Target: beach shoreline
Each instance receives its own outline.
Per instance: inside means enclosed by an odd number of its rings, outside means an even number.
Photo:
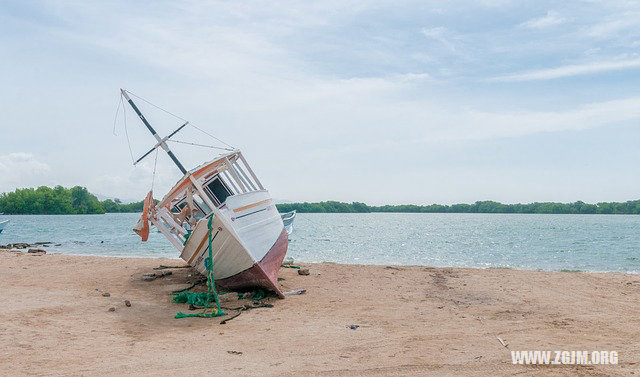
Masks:
[[[307,289],[304,295],[264,299],[274,307],[251,309],[223,325],[221,319],[173,318],[178,311],[189,312],[187,306],[173,303],[168,292],[185,287],[199,276],[189,268],[171,269],[172,274],[147,282],[140,278],[160,265],[185,265],[181,260],[162,258],[132,258],[35,254],[0,250],[0,375],[127,375],[209,373],[232,375],[462,375],[510,375],[518,373],[545,375],[627,375],[639,372],[640,350],[640,278],[636,274],[526,271],[506,269],[440,268],[421,266],[377,266],[324,263],[302,265],[310,270],[310,276],[299,276],[296,269],[280,269],[282,290]],[[585,365],[537,366],[512,365],[511,350],[616,350],[619,355],[618,365]],[[229,308],[252,304],[250,300],[239,300],[235,294],[222,295],[222,306]]]

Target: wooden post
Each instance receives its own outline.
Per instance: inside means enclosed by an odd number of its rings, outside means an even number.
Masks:
[[[249,187],[250,185],[254,192],[255,191],[257,190],[256,187],[246,174],[242,168],[242,167],[238,162],[237,158],[236,161],[234,168],[241,173],[240,174],[240,175],[243,180],[248,187]]]
[[[237,195],[238,194],[241,192],[237,187],[235,184],[227,171],[224,171],[218,174],[222,174],[227,182],[231,185]]]
[[[261,190],[264,190],[264,188],[259,180],[249,165],[241,152],[239,152],[239,156],[242,161],[247,168],[250,174],[258,186]]]
[[[225,161],[227,165],[227,170],[232,176],[236,182],[240,187],[243,193],[247,193],[247,190],[237,174],[234,170],[232,165],[231,164],[231,163],[227,157],[225,157]]]

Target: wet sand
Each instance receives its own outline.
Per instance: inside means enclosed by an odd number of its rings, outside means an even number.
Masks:
[[[264,299],[274,307],[252,309],[223,325],[221,319],[173,318],[178,311],[189,312],[186,306],[173,303],[168,292],[184,287],[197,276],[191,269],[174,269],[173,274],[146,283],[140,277],[160,265],[182,265],[183,261],[163,259],[135,259],[31,254],[0,251],[0,376],[29,375],[266,375],[270,376],[305,375],[337,376],[406,375],[640,375],[640,275],[616,274],[351,265],[328,264],[305,264],[312,274],[300,277],[294,269],[280,269],[283,290],[307,289],[304,295]],[[619,365],[559,366],[534,366],[512,365],[510,350],[618,350]],[[222,296],[225,307],[237,307],[251,302],[230,294]]]

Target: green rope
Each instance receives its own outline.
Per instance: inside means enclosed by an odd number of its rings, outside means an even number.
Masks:
[[[183,243],[183,246],[185,246],[188,240],[192,233],[192,230],[190,229],[186,232],[188,233],[184,236],[185,240]]]
[[[179,311],[174,318],[200,317],[209,318],[226,315],[221,308],[215,284],[215,279],[213,265],[213,256],[212,252],[213,248],[212,233],[212,227],[213,213],[208,220],[208,242],[209,250],[208,257],[205,261],[205,265],[207,272],[207,292],[181,292],[174,296],[174,302],[187,303],[197,306],[203,306],[204,308],[201,313],[191,314],[186,314]],[[210,313],[206,313],[210,306],[212,297],[216,304],[216,308]]]
[[[281,266],[279,267],[286,268],[299,269],[302,267],[298,265],[285,264],[281,264]]]

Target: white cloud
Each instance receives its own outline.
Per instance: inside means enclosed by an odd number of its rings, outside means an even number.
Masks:
[[[595,24],[587,29],[585,34],[590,37],[597,39],[606,39],[619,37],[624,35],[626,36],[633,35],[637,36],[638,30],[638,19],[640,16],[640,12],[626,12],[617,14],[615,18],[609,19]]]
[[[450,31],[444,27],[435,27],[431,28],[422,28],[420,31],[426,38],[434,40],[439,42],[448,49],[452,52],[456,52],[456,46],[455,41],[458,38]]]
[[[439,39],[443,37],[446,33],[447,29],[443,27],[435,27],[433,28],[423,28],[421,29],[421,33],[425,36],[429,38]]]
[[[75,106],[68,117],[51,110],[48,117],[8,106],[9,119],[25,123],[23,134],[16,130],[10,145],[29,145],[36,151],[49,146],[29,136],[43,131],[42,118],[52,123],[46,128],[63,130],[46,142],[62,143],[67,147],[49,151],[47,162],[57,171],[55,183],[71,182],[87,186],[91,192],[128,199],[141,199],[151,185],[152,161],[130,169],[124,138],[103,138],[110,131],[114,108],[110,102],[120,85],[186,118],[242,149],[268,188],[280,186],[273,195],[286,198],[328,199],[340,195],[360,196],[356,187],[350,195],[339,189],[325,189],[318,173],[328,160],[333,169],[356,171],[383,160],[385,148],[427,149],[423,144],[523,136],[545,132],[601,127],[638,118],[639,98],[609,100],[629,93],[629,81],[622,92],[600,81],[577,87],[567,80],[550,83],[558,101],[553,103],[527,84],[506,92],[500,85],[476,85],[497,67],[509,67],[511,74],[490,79],[496,81],[544,80],[640,67],[635,55],[611,48],[612,43],[601,43],[587,35],[587,25],[617,18],[614,13],[590,18],[578,26],[578,17],[567,22],[557,11],[531,13],[531,8],[488,0],[486,5],[509,6],[499,13],[465,4],[462,11],[441,1],[433,4],[446,8],[442,17],[420,11],[421,7],[342,2],[315,4],[295,1],[281,4],[176,2],[141,13],[142,3],[123,13],[122,7],[106,2],[84,7],[50,1],[55,23],[38,22],[36,28],[7,41],[15,44],[2,67],[28,80],[31,68],[23,62],[49,62],[32,86],[49,90],[12,98],[37,98],[30,108],[54,107],[56,98],[72,104],[78,93],[86,93],[88,106]],[[161,154],[155,192],[160,196],[177,180],[177,170]],[[134,116],[129,127],[136,158],[149,148],[153,140]],[[189,168],[202,161],[193,149],[182,151],[175,146],[179,158]],[[624,25],[612,21],[595,32],[619,32]],[[547,33],[531,33],[531,29],[550,28],[563,22],[567,25]],[[44,184],[39,180],[22,179],[23,183],[0,183],[11,186]],[[163,136],[176,126],[152,123]],[[293,179],[282,179],[296,163],[302,165]],[[108,126],[86,129],[87,118]],[[574,94],[586,86],[595,95],[587,97]],[[595,62],[561,66],[586,57]],[[199,138],[180,133],[181,140],[198,142]],[[426,157],[419,156],[416,165],[434,163]],[[576,14],[562,6],[562,15]],[[531,35],[549,40],[526,40]],[[417,174],[422,173],[421,167],[409,167]],[[37,45],[50,45],[50,49],[37,49]],[[513,20],[530,20],[518,26]],[[71,68],[56,72],[57,65]],[[586,105],[574,104],[583,101],[594,101]],[[531,112],[527,107],[545,110]],[[77,137],[77,143],[64,142]],[[543,66],[556,68],[531,70]]]
[[[0,155],[0,184],[0,192],[12,191],[17,188],[32,187],[44,185],[51,185],[55,183],[54,175],[49,165],[36,159],[34,155],[27,153],[18,152],[4,155]]]
[[[480,111],[468,111],[452,117],[451,128],[443,128],[439,136],[443,139],[457,140],[462,139],[477,140],[490,139],[502,137],[517,137],[544,132],[554,132],[572,130],[582,130],[616,124],[627,121],[640,119],[640,97],[634,97],[617,100],[594,103],[563,111],[526,111],[493,113]]]
[[[560,67],[525,72],[495,77],[488,80],[489,81],[511,82],[541,80],[547,80],[573,76],[591,74],[609,71],[640,68],[640,59],[629,59],[631,60],[609,61],[594,62],[582,64],[568,65]]]
[[[552,10],[547,12],[545,16],[537,18],[531,19],[521,24],[522,27],[533,29],[541,29],[546,28],[557,25],[562,24],[566,20],[557,12]]]

